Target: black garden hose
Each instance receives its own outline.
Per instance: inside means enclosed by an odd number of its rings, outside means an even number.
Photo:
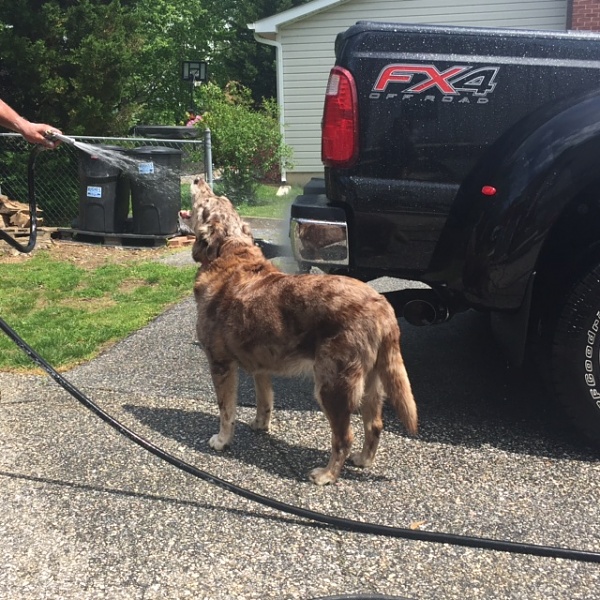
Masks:
[[[155,445],[118,421],[102,409],[61,375],[23,340],[4,320],[0,318],[0,329],[39,366],[62,387],[83,405],[120,433],[152,454],[187,473],[227,491],[247,499],[282,512],[345,531],[427,542],[546,557],[559,558],[585,562],[600,563],[600,553],[567,548],[547,546],[439,532],[432,532],[395,527],[347,519],[321,513],[285,503],[253,492],[210,474],[180,459]]]
[[[28,253],[32,251],[35,246],[37,237],[37,213],[35,195],[35,164],[39,153],[45,149],[43,146],[35,146],[30,154],[28,164],[28,194],[30,218],[29,235],[28,243],[24,245],[19,242],[2,229],[0,229],[0,239],[6,242],[16,249],[23,253]]]

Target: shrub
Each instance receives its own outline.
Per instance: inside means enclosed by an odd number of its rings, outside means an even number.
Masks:
[[[237,204],[245,201],[251,204],[256,201],[256,191],[259,181],[272,174],[273,169],[289,163],[291,151],[283,142],[278,117],[278,108],[274,100],[265,100],[259,109],[253,109],[250,90],[232,81],[224,90],[210,83],[201,88],[202,107],[203,111],[202,120],[196,126],[210,128],[213,151],[213,160],[217,169],[221,170],[223,187],[226,194]]]

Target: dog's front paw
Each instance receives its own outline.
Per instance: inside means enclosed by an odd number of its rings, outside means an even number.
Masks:
[[[337,480],[337,476],[326,468],[314,468],[309,474],[309,479],[317,485],[325,485],[333,483]]]
[[[222,451],[229,445],[229,441],[225,441],[221,440],[219,434],[214,434],[209,440],[209,446],[217,451]]]
[[[260,419],[257,417],[250,423],[250,427],[254,430],[259,431],[268,431],[270,427],[270,423],[269,420]]]
[[[364,458],[362,452],[355,452],[350,455],[350,461],[356,466],[362,468],[366,468],[370,467],[373,463],[373,459],[370,457]]]

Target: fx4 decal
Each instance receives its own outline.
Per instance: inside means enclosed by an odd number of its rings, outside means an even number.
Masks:
[[[388,98],[400,95],[405,99],[425,92],[428,99],[436,99],[430,94],[436,91],[441,92],[446,102],[452,101],[455,97],[467,94],[477,98],[478,102],[487,102],[486,96],[494,91],[496,84],[496,78],[500,67],[476,67],[461,65],[456,65],[440,71],[435,65],[398,63],[385,66],[381,71],[372,89],[370,98],[376,99],[382,96]]]

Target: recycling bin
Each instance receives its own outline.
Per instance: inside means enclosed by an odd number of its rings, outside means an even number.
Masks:
[[[78,155],[79,195],[79,205],[78,226],[82,231],[113,233],[120,233],[125,230],[129,209],[129,183],[119,167],[106,159],[106,153],[95,155],[80,151]],[[124,152],[123,148],[116,146],[100,146],[99,148],[115,153]]]
[[[179,227],[178,214],[181,207],[181,150],[158,146],[144,146],[128,151],[128,155],[134,158],[137,163],[136,172],[130,175],[132,216],[132,230],[134,234],[147,235],[166,235],[177,234]]]

